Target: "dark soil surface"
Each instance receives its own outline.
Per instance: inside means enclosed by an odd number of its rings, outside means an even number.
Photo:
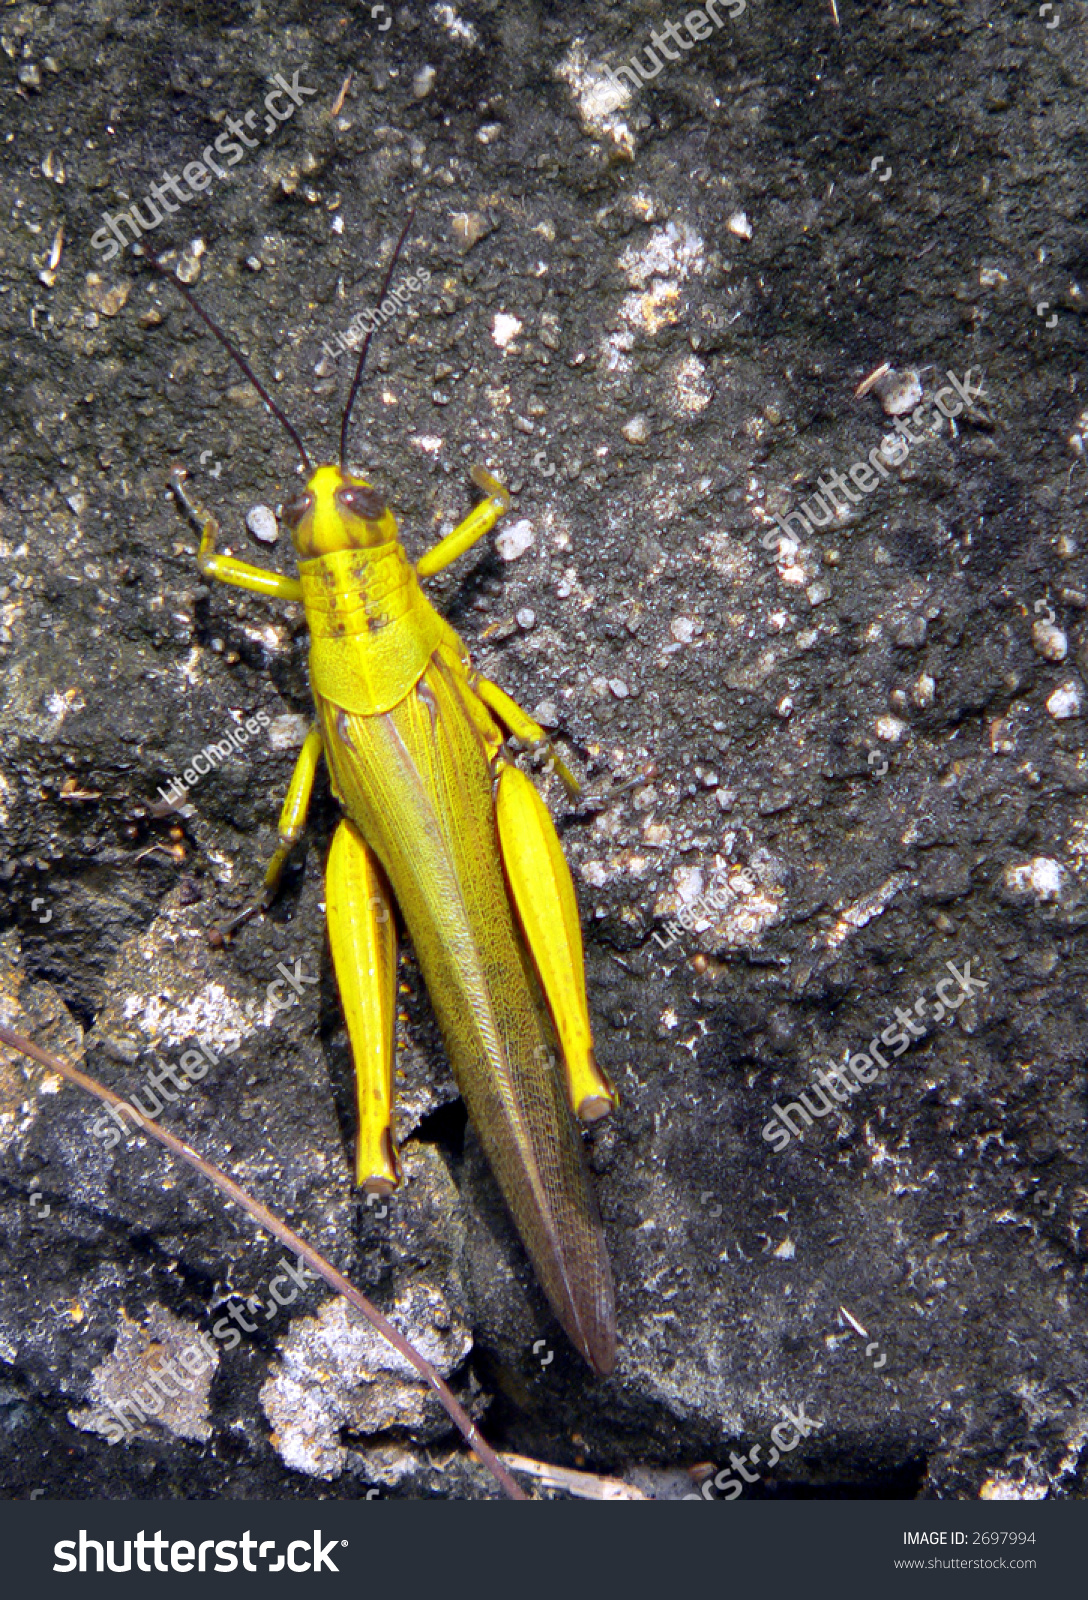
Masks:
[[[0,894],[4,1017],[129,1096],[203,1040],[213,1064],[162,1118],[317,1244],[437,1361],[500,1449],[625,1481],[646,1495],[1045,1497],[1083,1494],[1088,1441],[1085,924],[1088,917],[1088,379],[1085,358],[1088,7],[995,3],[758,0],[687,48],[644,54],[672,11],[644,5],[59,2],[4,7],[0,59],[0,370],[7,443],[0,466]],[[321,777],[307,841],[272,912],[215,950],[206,931],[241,909],[258,885],[310,707],[303,611],[200,580],[194,532],[166,487],[176,465],[244,560],[294,571],[289,538],[260,545],[245,530],[254,506],[279,507],[300,480],[291,442],[194,314],[104,224],[230,140],[229,117],[253,146],[148,235],[247,356],[318,458],[333,459],[351,363],[328,350],[377,293],[411,205],[417,210],[395,283],[425,266],[431,278],[375,338],[350,455],[393,505],[413,558],[466,514],[479,461],[515,492],[510,517],[430,590],[485,671],[550,727],[590,797],[579,807],[543,779],[578,884],[597,1046],[623,1101],[586,1139],[617,1281],[621,1356],[611,1379],[593,1378],[550,1317],[461,1110],[411,949],[402,953],[398,1123],[406,1185],[370,1207],[353,1192],[350,1060],[324,935],[321,864],[338,812]],[[283,1251],[145,1140],[109,1141],[86,1097],[6,1054],[0,1062],[0,1488],[11,1498],[486,1496],[493,1487],[432,1403],[322,1285],[270,1299]],[[157,802],[198,753],[261,711],[269,723],[193,785],[180,814]],[[816,1077],[883,1036],[887,1067],[831,1099]],[[204,1334],[216,1360],[172,1399],[146,1383]],[[276,76],[313,92],[278,126],[263,108]],[[662,70],[636,93],[605,75],[634,59]],[[140,1386],[149,1403],[118,1443],[117,1409]],[[857,489],[821,501],[832,472]]]

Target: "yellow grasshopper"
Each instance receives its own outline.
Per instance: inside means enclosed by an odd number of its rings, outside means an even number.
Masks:
[[[294,579],[215,552],[219,526],[186,493],[176,472],[172,486],[202,531],[196,565],[209,578],[276,599],[303,602],[311,638],[310,674],[316,717],[298,758],[279,820],[279,841],[260,900],[231,924],[227,934],[271,902],[287,857],[301,836],[321,755],[343,812],[326,861],[327,932],[354,1060],[358,1113],[356,1181],[368,1193],[387,1194],[401,1181],[392,1129],[397,943],[392,905],[398,905],[417,954],[462,1098],[542,1286],[567,1334],[597,1373],[609,1373],[615,1362],[614,1298],[610,1264],[572,1112],[586,1122],[607,1114],[616,1104],[615,1090],[595,1061],[586,999],[582,940],[574,887],[554,825],[532,782],[509,758],[505,738],[543,744],[545,732],[503,690],[473,670],[465,644],[426,599],[418,581],[441,571],[491,529],[511,505],[505,489],[479,467],[472,474],[485,496],[456,528],[413,566],[401,545],[394,516],[376,488],[346,466],[350,418],[371,338],[367,333],[341,423],[340,464],[313,467],[300,436],[193,294],[143,249],[153,267],[176,285],[291,435],[307,476],[306,487],[287,500],[282,511],[300,562]],[[384,298],[412,217],[398,241],[379,301]],[[553,754],[556,769],[574,793],[578,786]]]

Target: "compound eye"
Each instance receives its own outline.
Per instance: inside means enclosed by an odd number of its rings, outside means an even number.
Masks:
[[[296,532],[303,518],[312,508],[314,503],[313,494],[304,491],[295,495],[283,504],[282,517],[292,534]]]
[[[373,487],[349,485],[339,489],[336,493],[337,502],[345,509],[360,518],[368,522],[377,522],[385,515],[387,508],[382,496]]]

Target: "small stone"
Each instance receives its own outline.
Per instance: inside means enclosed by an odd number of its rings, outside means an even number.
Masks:
[[[512,341],[522,330],[522,323],[518,318],[507,313],[499,312],[493,318],[492,339],[499,348],[506,349]]]
[[[745,212],[739,211],[732,214],[727,221],[727,229],[736,236],[747,239],[751,239],[753,235],[753,230]]]
[[[778,704],[775,709],[776,713],[780,718],[787,719],[791,716],[794,708],[794,703],[791,697],[785,696]]]
[[[930,674],[923,674],[916,680],[911,693],[911,697],[915,705],[920,709],[928,709],[934,704],[935,696],[935,680]]]
[[[811,584],[806,591],[807,597],[811,606],[815,608],[829,600],[831,592],[829,585],[821,581]]]
[[[688,644],[692,642],[695,630],[693,619],[686,616],[678,616],[670,622],[670,633],[674,641],[681,644]]]
[[[500,137],[502,130],[501,125],[497,123],[489,123],[483,125],[477,132],[476,138],[481,144],[488,145],[495,142]]]
[[[272,545],[277,542],[279,535],[277,520],[274,512],[267,505],[257,504],[250,509],[246,518],[246,525],[252,536],[261,543]]]
[[[269,728],[269,742],[274,750],[287,750],[301,747],[310,729],[312,718],[291,714],[285,714],[272,719]]]
[[[990,724],[989,737],[991,751],[995,754],[1011,754],[1015,748],[1015,739],[1011,722],[1007,719],[996,719]]]
[[[545,700],[539,703],[532,712],[533,717],[542,727],[555,729],[559,723],[558,709],[554,701]]]
[[[85,280],[85,297],[94,310],[104,316],[112,318],[120,312],[127,302],[131,291],[131,281],[124,281],[107,289],[99,274],[93,272],[88,274]]]
[[[191,285],[199,279],[201,272],[201,260],[206,248],[203,240],[198,238],[191,241],[187,254],[182,255],[176,269],[176,275],[179,281],[186,285]]]
[[[893,622],[890,628],[891,637],[894,644],[903,648],[918,649],[925,644],[927,632],[927,623],[924,615],[914,614],[907,617],[900,618]]]
[[[1052,858],[1040,856],[1028,862],[1009,866],[1004,873],[1003,882],[1006,892],[1011,899],[1034,899],[1040,902],[1056,901],[1061,898],[1065,890],[1069,875],[1063,864]]]
[[[521,519],[501,530],[496,537],[496,548],[501,559],[508,563],[515,561],[525,554],[534,544],[535,536],[530,522],[526,519]]]
[[[876,737],[884,742],[898,743],[907,731],[907,724],[899,718],[889,715],[885,715],[878,719],[875,725]]]
[[[1057,546],[1057,552],[1060,558],[1064,559],[1068,559],[1074,556],[1077,552],[1078,546],[1076,540],[1067,534],[1062,534],[1059,538]]]
[[[530,631],[535,625],[536,620],[535,613],[531,608],[525,607],[518,610],[516,614],[516,620],[519,627],[526,631]]]
[[[640,444],[647,442],[650,434],[649,422],[646,416],[642,414],[635,414],[621,428],[622,435],[630,442]]]
[[[614,696],[619,699],[624,699],[628,697],[630,692],[628,686],[624,680],[618,678],[608,679],[608,686]]]
[[[412,94],[418,100],[425,99],[430,93],[434,86],[436,79],[436,70],[429,64],[420,68],[415,74],[412,81]]]
[[[914,368],[901,373],[892,368],[872,386],[880,400],[885,414],[892,416],[901,416],[913,411],[922,399],[923,392],[919,374]]]
[[[1046,703],[1047,712],[1058,721],[1078,717],[1082,713],[1083,698],[1080,684],[1073,680],[1068,680],[1051,694]]]
[[[20,83],[26,87],[36,89],[40,87],[42,81],[40,71],[37,65],[31,62],[22,64],[19,68],[17,76]]]
[[[490,231],[490,226],[486,217],[479,213],[463,213],[455,213],[452,219],[452,231],[457,242],[466,253]]]
[[[1033,624],[1032,635],[1033,644],[1037,653],[1047,660],[1053,662],[1061,662],[1066,658],[1068,651],[1067,637],[1062,629],[1043,619],[1039,619]]]

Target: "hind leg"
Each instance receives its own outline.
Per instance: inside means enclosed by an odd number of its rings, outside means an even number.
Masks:
[[[333,961],[354,1062],[358,1119],[355,1183],[369,1193],[387,1194],[400,1184],[400,1170],[391,1128],[395,1039],[395,1008],[397,949],[391,892],[379,863],[354,824],[344,818],[334,834],[326,869],[327,924]]]

